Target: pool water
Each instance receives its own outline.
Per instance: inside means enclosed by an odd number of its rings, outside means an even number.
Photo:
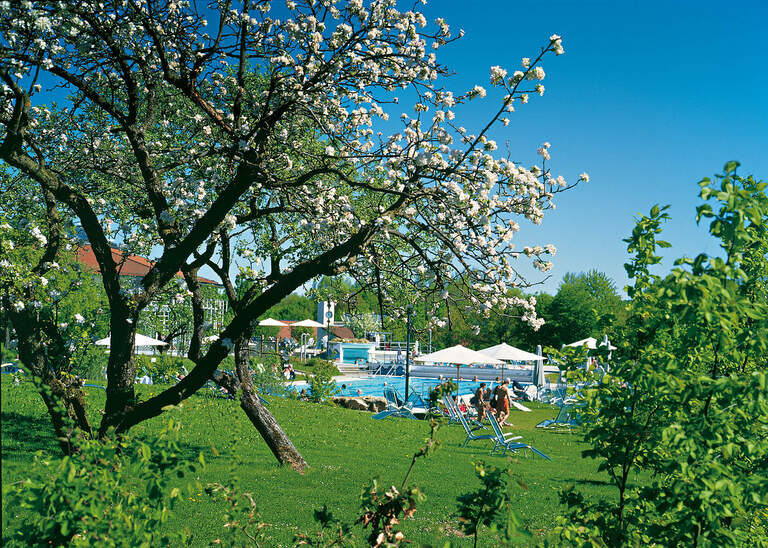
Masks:
[[[391,377],[385,377],[346,381],[337,383],[339,390],[339,395],[346,396],[383,396],[385,387],[395,389],[402,398],[405,394],[405,377]],[[409,390],[413,393],[420,394],[426,401],[430,390],[444,381],[432,378],[411,377]],[[459,382],[459,394],[473,394],[480,385],[480,381],[466,381]],[[490,385],[486,381],[486,386]],[[341,387],[346,384],[346,388]]]

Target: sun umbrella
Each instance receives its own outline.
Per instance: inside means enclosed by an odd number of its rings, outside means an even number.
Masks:
[[[477,351],[480,353],[500,360],[511,361],[538,361],[544,359],[542,356],[525,351],[504,343],[503,343]]]
[[[438,351],[417,357],[414,361],[421,362],[444,363],[453,364],[457,366],[457,387],[459,382],[460,365],[483,364],[492,364],[496,365],[504,363],[502,361],[465,347],[461,345],[457,345]]]
[[[299,327],[318,328],[322,328],[326,326],[319,322],[310,319],[306,319],[301,321],[290,324],[291,327]]]
[[[136,334],[135,339],[134,346],[166,346],[169,344],[167,342],[142,335],[143,334]],[[111,346],[111,337],[107,337],[96,341],[94,344],[100,346]]]
[[[492,357],[470,349],[461,345],[457,345],[442,350],[416,357],[414,361],[420,362],[447,363],[457,365],[486,364],[502,364],[501,360]]]
[[[276,320],[272,318],[267,318],[267,319],[260,321],[258,325],[266,327],[287,327],[289,324]],[[279,334],[275,342],[275,354],[279,353]]]
[[[490,347],[478,351],[481,353],[500,360],[511,361],[535,361],[543,359],[541,356],[519,349],[505,343],[503,343]],[[502,364],[502,372],[501,377],[503,382],[504,374],[504,364]]]
[[[267,319],[260,321],[258,325],[268,327],[287,327],[289,324],[276,320],[272,318],[267,318]]]

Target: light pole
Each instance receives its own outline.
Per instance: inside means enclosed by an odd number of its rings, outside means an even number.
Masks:
[[[330,341],[331,331],[330,333],[331,318],[333,317],[333,313],[329,310],[327,310],[325,315],[327,320],[326,339],[326,359],[330,359]]]
[[[406,370],[405,393],[405,402],[407,403],[409,399],[409,392],[410,370],[410,344],[411,322],[411,316],[413,312],[413,305],[408,305],[406,309],[407,315],[407,324],[406,347]]]

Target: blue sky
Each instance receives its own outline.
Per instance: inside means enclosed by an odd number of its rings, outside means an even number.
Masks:
[[[536,2],[437,0],[421,8],[430,21],[443,16],[455,31],[465,29],[465,37],[438,51],[438,60],[455,70],[456,75],[443,84],[459,94],[479,83],[489,89],[489,67],[498,64],[511,72],[519,68],[521,57],[534,57],[553,32],[562,35],[565,55],[544,58],[546,94],[517,107],[509,127],[493,131],[501,150],[508,141],[514,159],[528,166],[537,159],[536,148],[544,141],[551,142],[552,171],[574,182],[582,171],[590,174],[591,181],[559,197],[556,211],[549,213],[539,228],[523,222],[516,246],[553,243],[558,249],[550,279],[535,288],[554,293],[564,273],[599,269],[614,278],[620,291],[627,282],[622,264],[627,260],[623,239],[631,232],[634,215],[647,212],[655,203],[672,205],[664,237],[674,245],[666,254],[668,267],[676,256],[719,251],[716,244],[694,220],[699,180],[720,171],[727,160],[739,160],[742,173],[768,179],[768,65],[765,42],[768,31],[768,1],[717,3],[711,1],[657,2],[560,1]],[[458,109],[457,122],[476,131],[487,121],[489,112],[498,105],[489,98]],[[544,276],[529,270],[533,282]],[[389,108],[394,119],[398,109]]]
[[[470,4],[464,1],[440,0],[422,9],[430,20],[443,16],[454,30],[465,29],[463,39],[439,51],[438,59],[452,67],[457,73],[448,87],[457,91],[488,84],[489,66],[499,65],[512,71],[518,68],[522,56],[534,57],[553,32],[562,35],[565,55],[544,59],[546,94],[517,109],[508,128],[494,134],[501,147],[508,140],[514,156],[529,165],[540,142],[551,141],[552,171],[573,181],[585,170],[592,180],[560,197],[557,210],[546,217],[541,227],[523,226],[518,244],[552,243],[558,247],[552,278],[540,288],[554,293],[563,274],[597,268],[614,278],[621,289],[627,281],[622,265],[627,257],[622,240],[632,230],[634,214],[647,213],[654,203],[672,204],[664,238],[673,243],[666,266],[677,256],[717,252],[717,245],[694,222],[699,180],[720,171],[727,160],[741,161],[741,173],[768,179],[768,65],[765,42],[768,31],[768,2],[595,2],[557,1],[516,3],[492,0]],[[486,105],[475,105],[461,122],[469,128],[482,122]]]

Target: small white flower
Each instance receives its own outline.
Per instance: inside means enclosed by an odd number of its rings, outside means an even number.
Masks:
[[[590,178],[588,174],[586,172],[579,175],[579,179],[585,182],[589,182]]]
[[[79,324],[83,324],[85,321],[85,319],[81,314],[77,313],[74,316],[75,321]]]
[[[487,92],[486,91],[482,86],[476,85],[475,85],[471,91],[469,93],[469,97],[472,98],[477,97],[481,97],[481,98],[485,97]]]
[[[508,72],[499,66],[494,66],[490,68],[490,80],[492,84],[497,85],[502,83]]]
[[[39,228],[35,226],[36,227],[33,227],[31,231],[31,235],[40,242],[41,245],[46,245],[47,243],[47,239],[42,233]]]
[[[18,312],[22,311],[25,307],[24,303],[21,301],[17,301],[17,302],[13,304],[13,308]]]

